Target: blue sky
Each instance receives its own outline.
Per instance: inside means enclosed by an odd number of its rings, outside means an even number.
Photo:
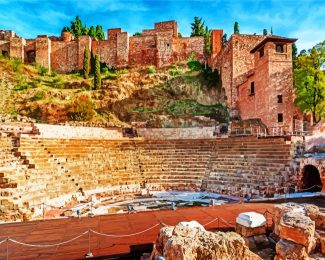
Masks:
[[[88,26],[100,24],[104,29],[120,27],[131,34],[146,28],[153,28],[153,24],[158,21],[177,20],[179,27],[179,31],[185,36],[190,35],[190,24],[195,16],[202,17],[210,29],[222,28],[230,36],[233,31],[233,25],[235,21],[239,21],[240,32],[251,34],[255,33],[260,34],[264,28],[270,30],[271,26],[275,35],[298,38],[297,45],[299,50],[310,48],[320,41],[325,40],[325,0],[257,0],[253,1],[237,0],[166,0],[162,1],[158,0],[80,0],[76,1],[72,0],[0,0],[0,29],[11,29],[15,31],[21,36],[27,38],[33,38],[40,34],[59,35],[63,26],[70,25],[70,21],[78,14]]]

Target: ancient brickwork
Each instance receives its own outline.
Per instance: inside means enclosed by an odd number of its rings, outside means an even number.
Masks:
[[[35,60],[40,66],[45,67],[50,69],[51,67],[51,40],[46,36],[38,36],[36,40],[36,55]]]
[[[82,69],[84,48],[87,47],[94,54],[99,54],[101,62],[105,63],[109,66],[118,68],[130,66],[144,66],[153,65],[159,67],[186,60],[193,53],[196,58],[203,61],[203,48],[204,44],[203,37],[178,38],[178,29],[176,21],[163,22],[156,23],[154,29],[143,30],[142,35],[129,37],[128,32],[122,32],[121,28],[109,29],[107,32],[107,40],[98,41],[87,36],[82,36],[75,40],[69,32],[62,32],[61,37],[38,36],[35,40],[29,40],[26,44],[24,39],[17,37],[13,31],[0,31],[0,51],[14,58],[30,63],[35,61],[42,66],[53,69],[62,73],[74,71]]]
[[[276,52],[276,48],[277,42],[271,41],[262,46],[264,54],[261,57],[261,48],[254,53],[255,64],[255,68],[247,73],[246,81],[239,85],[238,88],[239,96],[237,105],[240,111],[240,114],[243,119],[256,118],[260,118],[269,128],[276,127],[282,127],[287,130],[293,130],[293,117],[295,112],[295,108],[293,102],[293,93],[291,43],[287,43],[283,44],[283,52]]]

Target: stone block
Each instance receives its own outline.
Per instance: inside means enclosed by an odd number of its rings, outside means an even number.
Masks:
[[[325,254],[325,231],[319,231],[317,232],[319,236],[320,248],[320,252],[323,254]]]
[[[301,245],[305,246],[307,253],[311,252],[315,247],[316,243],[314,238],[315,234],[315,222],[308,217],[298,213],[294,212],[286,212],[283,216],[280,222],[279,227],[279,233],[281,239],[289,240]]]
[[[317,216],[315,220],[316,228],[323,229],[325,229],[325,213],[323,212],[319,212],[319,214]]]
[[[311,220],[316,221],[317,218],[320,212],[319,211],[319,207],[318,207],[315,205],[309,204],[307,204],[303,206],[305,210],[307,216],[310,217]]]
[[[246,227],[237,223],[236,223],[235,231],[244,237],[248,237],[260,235],[264,235],[266,232],[266,227],[265,225],[260,227],[252,228]]]
[[[304,246],[293,242],[288,240],[281,239],[276,245],[276,253],[275,260],[306,260],[308,259],[308,255]]]

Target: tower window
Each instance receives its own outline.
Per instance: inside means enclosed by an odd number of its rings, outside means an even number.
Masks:
[[[260,57],[263,57],[264,55],[264,47],[259,50]]]
[[[276,52],[281,53],[285,52],[284,51],[284,45],[282,44],[276,44]]]
[[[252,81],[250,87],[250,96],[256,95],[255,94],[255,86],[254,81]]]
[[[283,115],[284,114],[280,113],[278,115],[278,123],[282,123],[283,121]]]
[[[283,100],[282,95],[278,95],[277,98],[277,103],[283,103]]]

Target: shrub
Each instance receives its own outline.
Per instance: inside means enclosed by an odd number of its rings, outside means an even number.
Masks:
[[[176,76],[181,74],[181,71],[180,71],[176,69],[171,71],[168,73],[172,76]]]
[[[200,62],[196,60],[191,60],[187,62],[187,64],[188,68],[192,71],[198,71],[202,70],[202,66]]]
[[[92,119],[95,115],[96,113],[94,110],[94,104],[89,95],[85,94],[82,94],[76,98],[71,106],[69,110],[69,116],[72,120],[77,121],[88,121]]]
[[[102,68],[102,72],[105,74],[106,74],[110,71],[109,70],[107,67],[103,67],[105,68]]]
[[[28,84],[26,83],[22,83],[24,84],[20,84],[13,87],[15,88],[12,88],[16,91],[20,91],[25,90],[28,88]]]
[[[38,71],[39,75],[43,76],[47,74],[48,72],[48,68],[40,66],[38,69]]]
[[[148,67],[148,72],[149,74],[153,74],[156,73],[156,69],[155,66],[152,65]]]
[[[32,97],[32,101],[37,101],[43,99],[44,95],[44,92],[43,91],[39,91]]]
[[[57,76],[57,72],[55,70],[51,70],[51,77],[56,77]]]
[[[21,72],[22,62],[18,60],[12,60],[11,62],[12,68],[14,72]]]

